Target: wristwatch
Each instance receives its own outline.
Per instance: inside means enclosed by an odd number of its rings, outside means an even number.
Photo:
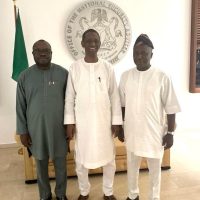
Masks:
[[[167,134],[174,135],[174,132],[172,131],[168,131]]]

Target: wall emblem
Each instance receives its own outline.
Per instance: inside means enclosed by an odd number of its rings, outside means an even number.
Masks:
[[[87,29],[92,28],[98,31],[100,35],[101,39],[101,46],[98,53],[98,56],[109,61],[112,64],[117,62],[121,59],[128,49],[130,44],[131,36],[131,28],[128,19],[123,11],[115,4],[109,1],[105,0],[88,0],[90,1],[85,1],[78,6],[69,16],[66,24],[65,35],[67,46],[70,52],[75,59],[78,59],[84,57],[84,50],[81,45],[81,41],[82,35]]]

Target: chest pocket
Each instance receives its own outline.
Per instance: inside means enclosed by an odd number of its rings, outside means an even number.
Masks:
[[[109,90],[108,84],[106,78],[105,79],[102,75],[102,77],[98,77],[96,83],[96,101],[98,106],[105,110],[109,110],[111,105],[110,106]]]
[[[105,78],[98,77],[96,83],[97,90],[101,93],[102,92],[107,93],[108,91],[107,82]]]
[[[48,97],[57,97],[63,94],[63,89],[64,83],[63,83],[60,81],[54,80],[56,81],[49,81],[47,84],[46,89],[46,93]]]

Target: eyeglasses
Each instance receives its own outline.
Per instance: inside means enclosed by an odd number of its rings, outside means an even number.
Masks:
[[[34,49],[33,52],[35,54],[50,54],[53,52],[49,49]]]

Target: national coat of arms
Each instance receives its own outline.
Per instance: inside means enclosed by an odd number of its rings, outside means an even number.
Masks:
[[[120,8],[114,4],[109,1],[105,0],[90,0],[84,2],[75,9],[68,18],[66,26],[65,35],[68,48],[74,58],[78,59],[84,56],[84,51],[81,46],[81,41],[82,35],[86,30],[91,28],[96,30],[100,34],[101,42],[101,46],[99,51],[98,56],[109,61],[109,62],[114,63],[118,62],[123,56],[129,47],[131,35],[131,30],[130,25],[126,16]]]

